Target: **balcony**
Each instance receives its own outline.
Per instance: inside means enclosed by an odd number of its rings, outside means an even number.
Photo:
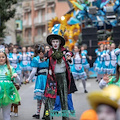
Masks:
[[[32,21],[31,20],[27,21],[29,20],[23,20],[23,27],[27,28],[31,28],[32,24]]]
[[[22,8],[23,8],[25,12],[30,12],[31,10],[31,3],[29,2],[23,2],[22,4]]]
[[[45,0],[35,0],[34,4],[35,6],[35,10],[39,8],[45,8]]]
[[[34,20],[34,24],[41,24],[42,22],[43,21],[39,18],[37,16]]]
[[[45,3],[46,0],[35,0],[34,3],[35,4],[41,3]]]
[[[48,21],[55,17],[56,17],[56,13],[49,13],[45,16],[45,20]]]
[[[41,20],[37,18],[35,18],[34,21],[35,27],[40,26],[42,26],[46,24],[45,20],[44,22]]]

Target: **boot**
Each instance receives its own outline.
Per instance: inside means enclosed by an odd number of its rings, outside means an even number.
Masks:
[[[62,117],[62,120],[69,120],[69,118],[67,117]]]

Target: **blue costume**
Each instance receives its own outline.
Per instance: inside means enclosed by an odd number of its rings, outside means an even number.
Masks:
[[[97,53],[98,59],[97,66],[96,64],[95,71],[99,74],[103,74],[103,57],[102,56],[103,52],[98,51]]]
[[[99,59],[98,55],[93,65],[95,68],[97,66]],[[95,53],[97,54],[98,50],[99,49],[95,49]]]
[[[34,91],[34,99],[36,99],[40,100],[46,98],[44,96],[44,92],[46,85],[47,76],[48,72],[49,61],[42,61],[44,62],[41,61],[39,56],[35,57],[34,57],[31,64],[33,68],[34,67],[37,67],[37,75]]]
[[[31,63],[33,54],[31,52],[27,52],[28,56],[28,64],[29,66],[28,71],[31,71],[32,70]]]
[[[81,53],[82,57],[82,64],[84,68],[85,69],[89,69],[90,67],[86,57],[87,53],[87,50],[83,50]]]
[[[116,67],[117,59],[117,55],[115,53],[117,49],[114,49],[108,53],[110,53],[111,62],[110,63],[110,72],[111,74],[115,74],[116,72]]]
[[[73,60],[73,66],[71,67],[71,71],[73,75],[74,79],[80,79],[84,80],[87,79],[87,76],[84,70],[84,68],[82,64],[82,58],[81,58],[79,53],[77,53],[76,52],[75,57]]]
[[[20,67],[22,71],[30,71],[31,70],[31,66],[29,62],[28,63],[28,58],[31,58],[29,57],[31,56],[26,53],[21,54],[20,52],[20,59],[19,57],[20,61]]]
[[[9,60],[12,67],[15,69],[16,73],[20,75],[21,73],[21,71],[19,63],[19,56],[17,54],[11,53],[9,56]]]
[[[109,50],[105,50],[104,49],[103,54],[102,56],[104,60],[103,63],[103,71],[106,75],[106,73],[109,74],[110,74],[110,55],[108,54],[109,52]]]
[[[115,53],[117,56],[117,62],[120,66],[120,49],[116,49]]]

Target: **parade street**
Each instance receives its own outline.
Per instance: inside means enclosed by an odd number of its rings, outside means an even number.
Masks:
[[[33,100],[33,93],[34,87],[34,83],[30,83],[26,85],[22,85],[21,89],[19,91],[21,98],[21,106],[19,106],[19,108],[18,117],[14,117],[14,115],[12,115],[11,120],[36,120],[32,118],[32,115],[36,113],[37,101],[35,100]],[[84,93],[83,87],[80,80],[78,81],[76,81],[76,83],[78,90],[76,93],[72,94],[73,96],[73,102],[76,113],[76,117],[74,118],[70,118],[70,120],[79,120],[80,117],[82,113],[86,110],[90,108],[90,106],[86,98],[87,94]],[[95,91],[95,90],[99,90],[99,87],[97,82],[95,80],[97,79],[88,79],[87,82],[87,88],[88,92]],[[40,120],[41,118],[42,120],[43,112],[44,108],[42,104]],[[53,119],[55,120],[60,120],[62,119],[57,117],[55,118]],[[0,120],[2,119],[2,112],[0,112]]]

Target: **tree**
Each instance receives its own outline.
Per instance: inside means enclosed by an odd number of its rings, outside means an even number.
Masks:
[[[14,6],[17,2],[17,0],[0,0],[0,37],[4,37],[5,36],[5,32],[4,31],[6,27],[5,24],[9,19],[10,21],[10,18],[13,18],[15,14],[15,8],[13,8],[13,4]]]

